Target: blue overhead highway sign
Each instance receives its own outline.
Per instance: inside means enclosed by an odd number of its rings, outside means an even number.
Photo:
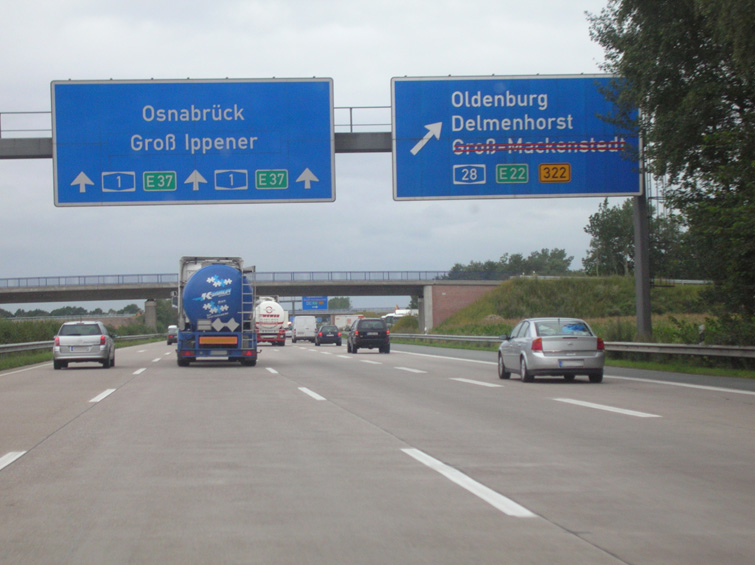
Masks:
[[[613,115],[612,103],[606,100],[601,90],[610,85],[611,77],[604,75],[579,76],[404,78],[392,78],[394,200],[603,196],[627,196],[640,194],[639,170],[636,158],[637,136],[620,130],[600,117]]]
[[[131,81],[56,81],[51,84],[53,125],[53,157],[55,206],[68,206],[288,202],[325,202],[335,200],[333,101],[333,79],[311,79]]]

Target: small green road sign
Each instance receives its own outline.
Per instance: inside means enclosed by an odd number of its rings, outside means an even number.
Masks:
[[[177,178],[176,172],[170,171],[149,171],[143,173],[143,178],[144,190],[148,192],[157,191],[175,191],[177,187],[176,176]]]
[[[278,170],[255,170],[255,185],[257,189],[288,189],[288,170],[282,169]]]
[[[527,164],[498,164],[496,167],[496,182],[500,184],[519,183],[527,183],[529,180]]]

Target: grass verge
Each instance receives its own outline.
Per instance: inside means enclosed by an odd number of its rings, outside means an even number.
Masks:
[[[52,362],[53,358],[52,351],[35,351],[12,353],[0,356],[0,371],[2,371],[35,364],[48,362]],[[135,346],[164,340],[164,338],[149,340],[116,343],[116,349]]]

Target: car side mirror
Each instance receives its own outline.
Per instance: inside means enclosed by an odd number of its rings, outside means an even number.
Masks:
[[[510,336],[506,334],[504,334],[500,336],[500,338],[502,341],[506,341],[510,340]]]

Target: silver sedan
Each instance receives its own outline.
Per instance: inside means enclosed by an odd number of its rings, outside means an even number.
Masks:
[[[603,340],[595,335],[587,323],[579,318],[533,318],[523,320],[516,325],[511,334],[502,336],[503,340],[498,351],[498,374],[500,379],[509,379],[512,373],[519,374],[523,382],[533,381],[535,376],[562,376],[568,380],[573,380],[576,375],[588,375],[590,382],[599,383],[603,380],[605,349]]]
[[[115,365],[115,346],[113,338],[102,323],[97,321],[80,321],[78,322],[66,322],[62,325],[54,339],[53,354],[53,361],[54,369],[66,368],[70,362],[100,362],[104,368],[109,368]]]

